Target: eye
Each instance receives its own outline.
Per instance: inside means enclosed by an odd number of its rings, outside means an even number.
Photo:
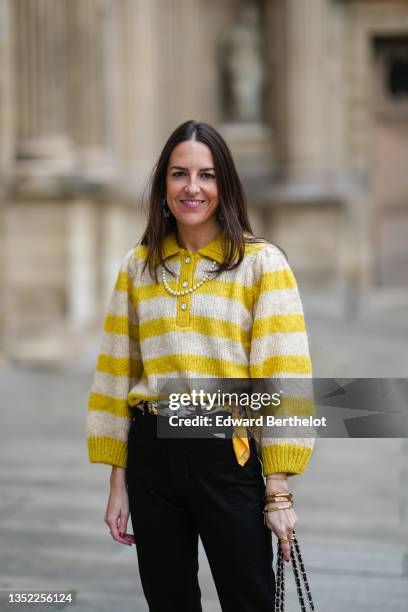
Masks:
[[[215,176],[212,174],[207,172],[203,172],[205,173],[202,173],[202,176],[207,179],[215,179]]]
[[[185,175],[185,172],[183,171],[177,171],[173,173],[172,176],[177,177],[184,175]]]

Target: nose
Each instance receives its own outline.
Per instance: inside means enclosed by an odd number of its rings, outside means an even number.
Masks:
[[[185,188],[188,193],[193,195],[198,193],[200,191],[200,187],[191,179],[190,179]]]

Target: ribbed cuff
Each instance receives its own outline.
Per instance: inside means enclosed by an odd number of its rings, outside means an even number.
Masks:
[[[278,472],[282,472],[290,474],[299,474],[303,472],[309,462],[312,452],[311,448],[289,444],[282,445],[272,444],[262,448],[262,454],[263,472],[265,476]]]
[[[122,441],[106,437],[91,437],[87,439],[88,447],[89,459],[91,463],[102,463],[127,468],[127,458],[128,450],[127,443]]]

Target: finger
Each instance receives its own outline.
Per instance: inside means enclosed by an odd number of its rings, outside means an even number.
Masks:
[[[134,536],[131,534],[126,533],[125,528],[124,527],[122,532],[120,528],[118,528],[118,535],[120,539],[120,541],[128,545],[131,545],[135,543]]]
[[[289,528],[288,528],[287,532],[287,536],[286,536],[289,540],[293,538],[294,530],[295,529]]]
[[[123,535],[123,537],[127,539],[127,540],[133,544],[135,544],[135,538],[134,534],[126,533],[126,531]]]
[[[131,545],[134,543],[134,539],[133,542],[129,537],[130,534],[127,534],[126,531],[128,519],[128,515],[123,514],[120,519],[119,521],[118,530],[118,534],[119,536],[126,544]]]
[[[289,562],[291,555],[291,547],[290,543],[280,543],[280,544],[285,561]]]
[[[107,521],[110,529],[110,533],[113,539],[123,544],[131,545],[131,543],[127,541],[124,537],[119,534],[119,529],[116,523],[116,520],[112,519]]]
[[[124,536],[117,526],[115,526],[112,530],[112,537],[117,541],[123,544],[130,545],[131,545]]]

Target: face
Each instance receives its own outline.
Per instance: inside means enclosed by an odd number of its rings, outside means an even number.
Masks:
[[[203,143],[196,141],[190,140],[179,143],[173,150],[169,160],[166,179],[167,203],[179,226],[200,228],[205,230],[218,224],[215,214],[218,204],[218,190],[213,158],[209,147]]]

